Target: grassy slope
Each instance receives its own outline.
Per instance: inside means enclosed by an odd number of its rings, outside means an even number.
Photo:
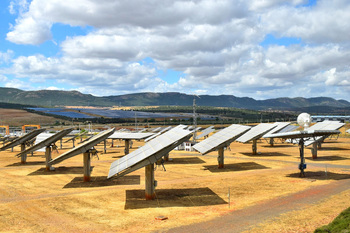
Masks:
[[[327,233],[332,232],[330,233],[341,232],[350,232],[350,207],[345,210],[329,224],[325,226],[319,228],[315,230],[315,233]]]

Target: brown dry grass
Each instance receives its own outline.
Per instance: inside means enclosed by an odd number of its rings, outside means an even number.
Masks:
[[[38,152],[28,158],[28,165],[18,165],[19,159],[13,156],[20,150],[0,152],[0,229],[4,231],[47,232],[113,232],[117,231],[130,232],[142,231],[147,232],[158,230],[164,231],[171,228],[207,220],[278,197],[286,196],[308,188],[337,181],[332,178],[349,176],[350,171],[337,168],[327,168],[334,177],[317,177],[312,181],[289,176],[297,172],[296,165],[284,161],[298,162],[298,147],[277,143],[275,147],[270,147],[263,141],[257,145],[261,155],[251,156],[251,144],[232,143],[230,151],[225,151],[225,161],[226,167],[223,171],[217,170],[217,153],[213,152],[206,156],[202,156],[195,152],[172,151],[170,156],[173,160],[165,165],[167,172],[158,167],[154,175],[158,181],[157,199],[152,201],[144,201],[144,168],[119,179],[105,180],[111,162],[123,155],[123,141],[114,143],[119,147],[110,148],[110,143],[106,154],[100,154],[100,160],[93,159],[93,182],[82,183],[82,154],[56,165],[56,172],[43,172],[44,164],[43,152]],[[307,211],[288,213],[256,229],[256,232],[277,232],[281,229],[286,229],[286,232],[297,232],[300,228],[296,224],[299,220],[296,216],[306,217],[311,227],[306,230],[311,233],[314,228],[327,223],[340,212],[340,206],[349,205],[349,192],[334,196],[324,204],[307,206]],[[350,139],[340,139],[336,141],[331,141],[324,144],[324,149],[319,152],[320,163],[350,165],[349,145]],[[319,172],[324,169],[310,166],[307,171]],[[163,221],[155,220],[156,216],[167,216],[168,220]],[[228,188],[231,194],[231,209],[228,208]],[[71,143],[66,143],[61,153],[71,148]],[[134,142],[134,147],[142,146],[143,142]],[[306,149],[306,157],[311,157],[310,152]],[[97,148],[102,151],[102,144]]]
[[[4,109],[0,108],[0,125],[21,126],[27,124],[33,124],[48,125],[52,125],[59,119],[53,118],[55,117],[43,116],[38,114],[30,113],[24,110],[14,109]],[[58,120],[61,121],[63,120]]]

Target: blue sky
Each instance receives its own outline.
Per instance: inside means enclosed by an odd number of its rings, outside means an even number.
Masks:
[[[99,96],[114,95],[141,92],[176,92],[215,95],[225,94],[263,99],[282,97],[305,97],[326,96],[342,99],[350,100],[349,38],[350,30],[349,26],[350,14],[350,2],[345,0],[330,1],[326,0],[256,0],[238,1],[222,0],[174,1],[164,0],[162,4],[151,3],[138,0],[122,1],[107,0],[102,4],[92,0],[82,0],[70,2],[51,0],[5,0],[0,2],[0,86],[17,88],[25,90],[54,89],[59,90],[75,90]]]

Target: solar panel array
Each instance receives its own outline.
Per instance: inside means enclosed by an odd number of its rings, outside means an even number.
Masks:
[[[56,164],[74,156],[79,154],[84,153],[100,142],[108,138],[115,130],[114,128],[107,130],[100,133],[94,136],[88,141],[87,141],[72,149],[62,154],[49,162],[50,165]]]
[[[155,163],[159,159],[167,153],[185,140],[188,140],[191,136],[191,131],[186,130],[176,127],[153,139],[140,148],[121,158],[115,161],[111,164],[109,172],[108,177],[109,178],[115,175],[121,176],[143,167],[149,164]]]
[[[237,139],[235,140],[242,143],[246,143],[252,140],[258,139],[268,132],[269,131],[273,129],[277,125],[266,123],[260,123],[260,124],[253,127],[247,132],[241,136]]]
[[[344,126],[345,124],[338,121],[325,121],[318,123],[308,128],[308,130],[337,130]],[[303,145],[308,146],[316,142],[322,141],[326,138],[322,136],[319,137],[311,138],[305,141]]]
[[[248,126],[234,124],[224,129],[223,129],[199,143],[193,146],[194,149],[198,151],[202,154],[205,154],[215,150],[224,146],[228,146],[232,142],[238,137],[249,130],[251,128]]]
[[[206,136],[215,131],[214,126],[209,126],[209,127],[203,130],[201,134],[196,136],[196,139],[199,139]]]
[[[47,129],[36,129],[18,138],[17,138],[8,144],[0,148],[0,151],[2,151],[12,147],[14,147],[32,139],[38,135],[46,130]]]
[[[128,139],[133,140],[131,139],[138,140],[139,140],[147,138],[155,134],[153,133],[138,133],[120,132],[115,132],[110,136],[107,138],[112,139]]]
[[[18,154],[16,155],[19,156],[22,154],[27,154],[33,152],[51,145],[51,144],[56,142],[69,133],[73,130],[73,128],[69,128],[67,129],[66,129],[54,134],[50,134],[46,133],[42,136],[41,137],[42,141],[41,141],[37,143],[33,146]],[[38,135],[38,136],[39,137],[41,134]]]

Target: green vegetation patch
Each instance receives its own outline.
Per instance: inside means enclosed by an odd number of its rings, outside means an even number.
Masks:
[[[350,207],[345,210],[338,216],[329,224],[325,226],[323,226],[315,230],[315,233],[349,233],[350,231]]]

